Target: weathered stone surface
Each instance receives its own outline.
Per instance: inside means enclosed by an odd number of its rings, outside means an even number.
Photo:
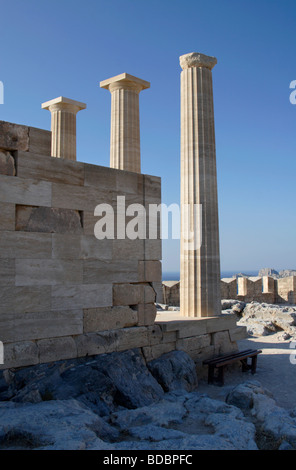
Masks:
[[[13,151],[18,150],[29,151],[29,128],[26,126],[18,125],[10,122],[0,121],[0,148]]]
[[[17,173],[18,177],[35,179],[40,180],[44,180],[57,183],[67,183],[71,185],[84,185],[84,164],[79,162],[74,162],[69,160],[61,159],[54,160],[52,157],[48,156],[40,155],[40,150],[36,153],[18,151],[16,155],[17,167]]]
[[[51,252],[52,246],[50,234],[40,233],[25,233],[9,231],[2,231],[0,239],[0,258],[9,259],[22,259],[26,258],[30,259],[34,258],[36,259],[51,258]]]
[[[296,307],[292,305],[287,306],[254,302],[244,304],[244,308],[238,310],[237,315],[239,320],[237,324],[240,327],[244,327],[249,335],[267,335],[282,330],[284,335],[288,338],[296,334]],[[226,311],[234,313],[237,306],[234,303],[229,306],[232,308]]]
[[[259,448],[263,448],[271,450],[275,450],[279,448],[283,441],[292,449],[296,449],[296,419],[294,413],[288,410],[278,407],[270,392],[262,388],[259,382],[255,381],[251,381],[239,385],[230,392],[227,398],[227,402],[241,408],[246,414],[250,413],[256,419],[257,425],[257,439]]]
[[[0,313],[3,314],[9,312],[19,313],[51,311],[51,286],[0,286]],[[60,310],[59,306],[58,310]]]
[[[132,309],[127,306],[118,306],[114,307],[106,307],[91,309],[85,309],[84,312],[83,329],[84,333],[117,329],[122,328],[131,327],[136,325],[138,320],[138,315],[137,311]]]
[[[145,261],[139,261],[139,281],[142,282],[160,282],[161,280],[162,275],[161,266],[161,262],[159,261],[152,261],[147,260]]]
[[[182,351],[173,351],[163,355],[158,359],[156,359],[148,363],[148,367],[152,374],[160,384],[166,393],[173,390],[185,390],[190,392],[197,388],[198,381],[197,378],[194,361],[187,354]]]
[[[139,326],[144,325],[153,325],[155,320],[157,311],[156,312],[156,307],[154,303],[148,303],[146,304],[138,304],[137,308],[138,318],[138,324]]]
[[[194,336],[186,338],[178,339],[176,343],[176,346],[178,350],[182,350],[188,352],[194,350],[203,349],[207,347],[211,344],[211,335],[209,334],[203,334],[205,335]]]
[[[62,233],[79,234],[83,232],[81,218],[79,211],[68,209],[64,209],[44,207],[38,207],[23,205],[16,205],[16,230],[20,231],[54,233]]]
[[[217,332],[212,334],[212,344],[213,344],[215,348],[215,352],[217,355],[221,354],[225,354],[238,349],[236,342],[232,342],[230,339],[229,331],[219,331]]]
[[[149,285],[145,284],[130,284],[113,284],[113,305],[135,305],[141,303],[150,303],[155,302],[155,292],[153,288]]]
[[[106,424],[104,420],[76,400],[65,400],[63,401],[49,401],[33,404],[24,404],[10,403],[8,407],[6,403],[0,403],[1,424],[0,435],[0,442],[1,448],[19,448],[25,450],[35,449],[42,450],[85,450],[95,445],[97,449],[113,449],[113,446],[105,442],[98,437],[98,434],[105,438],[107,429],[110,436],[110,427]]]
[[[86,284],[84,285],[70,286],[60,285],[52,286],[52,304],[51,306],[52,310],[86,308],[91,308],[112,306],[112,284]]]
[[[22,259],[18,260],[15,260],[15,286],[48,285],[68,285],[83,284],[83,260],[66,260],[54,259],[56,260],[48,259]]]
[[[83,314],[82,310],[61,310],[59,311],[46,311],[19,313],[15,313],[11,311],[1,314],[0,321],[1,340],[4,342],[18,342],[30,340],[35,340],[45,338],[82,334],[83,330]]]
[[[29,152],[41,154],[39,155],[43,156],[51,156],[51,131],[46,130],[32,127],[29,127]]]
[[[10,176],[15,176],[15,164],[14,159],[11,154],[7,151],[3,150],[0,149],[0,174]]]
[[[2,366],[0,363],[0,369],[14,367],[16,363],[20,367],[35,364],[39,362],[38,352],[38,348],[35,342],[31,341],[21,341],[23,342],[10,343],[4,344],[4,363]]]
[[[211,70],[217,63],[217,59],[214,57],[209,56],[199,53],[193,52],[191,53],[185,54],[181,56],[180,57],[180,65],[183,70],[193,67],[203,67],[208,68]]]
[[[39,353],[39,358],[40,362],[47,362],[56,361],[69,358],[70,357],[77,357],[77,349],[75,341],[72,337],[68,336],[68,337],[55,338],[49,339],[41,339],[37,341],[37,345]]]
[[[138,264],[138,260],[108,260],[90,259],[84,261],[83,274],[83,282],[92,284],[97,283],[103,283],[134,282],[139,282]]]
[[[15,284],[15,260],[11,259],[0,259],[0,285],[3,286],[10,286]]]
[[[0,230],[11,231],[15,230],[15,204],[8,203],[4,203],[0,202],[0,211],[1,215],[0,222]]]
[[[0,198],[1,202],[30,205],[39,205],[47,207],[51,207],[51,200],[52,190],[51,183],[46,181],[39,181],[28,179],[25,180],[16,176],[12,178],[10,176],[0,175]]]

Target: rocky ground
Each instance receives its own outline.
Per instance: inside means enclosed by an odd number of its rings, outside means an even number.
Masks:
[[[232,372],[227,377],[227,387],[207,386],[198,382],[194,363],[184,351],[173,351],[149,363],[145,362],[139,349],[128,351],[29,367],[22,370],[3,372],[0,377],[0,449],[56,449],[139,450],[215,450],[296,449],[296,410],[293,406],[293,398],[289,408],[280,407],[269,391],[264,388],[258,380],[261,376],[241,375],[238,383],[231,385]]]
[[[249,336],[263,336],[281,332],[283,339],[290,339],[294,337],[296,338],[296,305],[279,305],[255,302],[247,303],[235,300],[222,300],[222,309],[223,313],[235,313],[238,318],[238,325],[242,325],[246,326]]]

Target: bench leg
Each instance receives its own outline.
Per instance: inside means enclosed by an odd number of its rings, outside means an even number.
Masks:
[[[251,373],[254,374],[255,374],[256,370],[257,360],[257,355],[256,355],[252,357],[251,369]]]
[[[224,366],[222,366],[218,368],[218,380],[220,386],[224,385]]]
[[[210,365],[208,367],[208,384],[213,384],[214,382],[214,366]]]

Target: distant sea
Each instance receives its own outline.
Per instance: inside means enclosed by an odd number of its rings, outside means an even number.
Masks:
[[[244,274],[248,276],[257,276],[258,274],[258,270],[256,271],[247,271],[241,270],[243,271],[222,271],[221,274],[221,278],[229,278],[236,274],[240,273]],[[162,276],[162,280],[165,281],[176,281],[180,280],[180,273],[178,272],[163,272]]]

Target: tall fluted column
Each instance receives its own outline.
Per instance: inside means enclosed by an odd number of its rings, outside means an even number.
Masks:
[[[124,73],[101,82],[99,87],[107,89],[111,92],[111,121],[110,144],[110,167],[140,173],[141,171],[140,142],[139,95],[140,91],[150,87],[150,83],[126,73]]]
[[[48,109],[51,113],[51,131],[52,135],[51,142],[51,156],[76,161],[76,115],[78,111],[86,108],[86,104],[63,97],[59,97],[42,104],[42,109]]]
[[[180,56],[181,74],[181,248],[180,271],[180,309],[183,316],[198,317],[207,317],[221,314],[220,281],[220,264],[217,187],[215,137],[212,80],[212,69],[217,62],[216,58],[197,53],[191,53]],[[197,219],[199,224],[195,229],[192,241],[195,245],[190,244],[184,235],[188,229],[193,230],[194,208],[196,208]],[[184,217],[188,210],[188,218]],[[198,209],[201,209],[200,218]]]

